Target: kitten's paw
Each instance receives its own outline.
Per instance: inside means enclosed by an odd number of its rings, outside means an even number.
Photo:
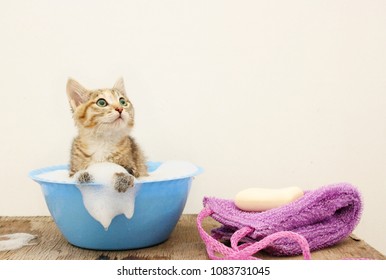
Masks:
[[[126,192],[129,187],[133,187],[134,185],[134,177],[128,174],[124,173],[115,173],[114,176],[114,189],[118,191],[119,192]]]
[[[83,171],[79,173],[76,179],[77,182],[81,184],[90,183],[92,183],[94,180],[93,176],[88,172],[87,171]]]

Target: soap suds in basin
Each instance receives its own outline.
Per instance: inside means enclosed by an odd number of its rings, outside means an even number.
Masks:
[[[92,217],[101,223],[102,226],[107,230],[115,216],[123,214],[129,219],[133,216],[135,205],[135,196],[142,183],[156,182],[160,181],[191,177],[198,171],[198,167],[188,162],[180,161],[165,161],[154,172],[149,172],[149,176],[143,177],[135,179],[135,186],[130,188],[125,192],[117,192],[114,188],[114,173],[128,173],[122,166],[113,163],[105,162],[91,165],[87,170],[94,179],[94,183],[90,184],[76,184],[76,179],[79,174],[75,174],[73,178],[68,177],[68,169],[63,169],[46,172],[41,174],[37,177],[42,180],[59,183],[74,184],[78,187],[82,195],[84,206]]]
[[[133,216],[135,204],[135,194],[137,187],[131,187],[125,192],[119,192],[114,189],[114,173],[129,173],[121,166],[113,163],[105,162],[91,165],[90,167],[86,169],[93,178],[96,184],[76,184],[82,194],[84,206],[92,217],[101,223],[103,227],[107,230],[113,218],[118,215],[123,214],[129,219]],[[78,173],[74,175],[75,180],[79,174]]]

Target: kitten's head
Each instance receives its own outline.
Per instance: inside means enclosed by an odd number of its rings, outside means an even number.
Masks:
[[[123,79],[121,78],[114,84],[113,88],[105,89],[89,90],[85,88],[76,81],[70,78],[67,83],[67,93],[72,110],[74,119],[76,124],[79,129],[80,133],[88,133],[89,135],[106,136],[113,136],[128,135],[134,124],[134,109],[126,94]]]

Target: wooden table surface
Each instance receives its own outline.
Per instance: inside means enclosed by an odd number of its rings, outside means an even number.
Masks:
[[[51,217],[44,216],[34,217],[0,217],[0,235],[14,233],[23,232],[36,235],[37,239],[33,241],[34,245],[26,246],[17,250],[5,251],[0,251],[0,259],[27,260],[97,260],[101,259],[112,260],[183,260],[193,260],[208,259],[204,244],[200,238],[196,226],[196,219],[197,215],[182,215],[181,218],[169,239],[165,242],[156,246],[142,249],[119,251],[102,251],[82,249],[71,245],[66,241],[57,228]],[[381,259],[385,261],[386,257],[363,241],[353,236],[350,236],[333,247],[313,252],[312,253],[312,259],[336,260],[350,258],[360,258]],[[212,229],[220,225],[210,218],[204,220],[203,227],[208,233]],[[302,256],[280,258],[271,256],[260,252],[256,256],[263,259],[302,259]]]

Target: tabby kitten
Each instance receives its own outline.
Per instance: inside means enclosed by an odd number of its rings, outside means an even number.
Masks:
[[[145,158],[140,148],[133,138],[129,135],[134,123],[134,109],[132,104],[127,97],[123,80],[121,77],[111,89],[105,89],[89,90],[85,88],[73,79],[69,79],[67,83],[67,93],[73,113],[73,117],[78,130],[78,135],[73,141],[71,152],[69,175],[72,176],[79,171],[83,171],[78,174],[77,179],[80,183],[85,183],[93,181],[92,175],[84,170],[92,164],[100,162],[111,162],[123,166],[132,176],[122,173],[115,173],[114,186],[117,191],[124,192],[130,187],[134,185],[134,177],[147,176],[147,170]]]

